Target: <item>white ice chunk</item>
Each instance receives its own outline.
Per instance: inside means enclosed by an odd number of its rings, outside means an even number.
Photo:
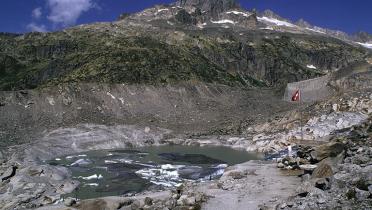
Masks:
[[[103,177],[100,173],[99,175],[95,174],[90,176],[86,177],[81,176],[77,177],[85,180],[102,179]]]
[[[100,185],[97,183],[86,183],[83,185],[88,186],[92,186],[96,187]]]
[[[166,165],[161,165],[161,169],[166,170],[174,169],[178,169],[186,166],[182,165],[178,165],[164,164]]]
[[[71,166],[74,166],[87,165],[91,164],[91,161],[87,159],[80,159],[71,164]]]

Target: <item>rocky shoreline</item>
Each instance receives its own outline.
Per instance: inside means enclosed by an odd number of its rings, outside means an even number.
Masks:
[[[296,157],[286,158],[279,160],[278,167],[292,170],[296,168],[305,169],[306,173],[301,175],[302,181],[301,185],[296,190],[296,195],[290,198],[286,201],[280,204],[280,209],[370,209],[372,206],[372,138],[372,118],[369,118],[367,121],[346,131],[347,135],[338,135],[332,138],[329,143],[315,147],[303,147],[297,153]]]
[[[81,209],[80,205],[90,205],[95,202],[107,203],[109,209],[115,207],[128,208],[132,205],[138,206],[136,196],[140,196],[141,207],[146,208],[141,199],[148,197],[154,200],[153,205],[147,205],[147,209],[160,209],[164,207],[172,209],[182,209],[197,208],[212,209],[225,199],[232,202],[225,201],[227,208],[241,208],[245,205],[265,209],[335,209],[345,206],[349,208],[368,209],[371,205],[371,128],[372,96],[367,90],[347,92],[324,101],[312,104],[305,104],[300,110],[293,110],[278,114],[270,119],[252,124],[241,123],[236,129],[240,131],[240,135],[225,134],[207,135],[188,135],[176,133],[172,130],[152,125],[121,125],[79,124],[72,127],[63,127],[43,133],[43,137],[34,142],[9,147],[1,155],[0,177],[3,181],[0,186],[0,209],[48,208],[65,208],[63,203],[70,205],[74,204],[74,199],[61,200],[61,195],[72,192],[79,183],[71,178],[71,174],[66,168],[48,165],[46,161],[60,156],[101,149],[132,148],[147,146],[166,145],[225,146],[240,150],[266,152],[268,159],[274,159],[280,163],[264,162],[258,163],[250,162],[232,167],[225,172],[221,179],[205,184],[185,183],[182,193],[178,192],[147,192],[147,196],[137,195],[130,197],[101,198],[78,202],[72,206]],[[288,183],[289,188],[285,190],[275,185],[266,185],[273,180],[281,180],[277,183]],[[159,194],[164,197],[158,201],[153,197]],[[292,148],[292,156],[285,157],[289,152],[287,148]],[[268,192],[282,193],[277,198]],[[302,123],[304,134],[302,137],[299,127]],[[252,187],[256,182],[260,184],[255,191]],[[162,202],[170,199],[174,199],[172,203]],[[262,200],[262,192],[267,192]],[[256,181],[255,176],[263,179]]]

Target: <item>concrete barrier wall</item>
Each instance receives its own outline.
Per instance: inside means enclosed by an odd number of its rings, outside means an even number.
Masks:
[[[330,89],[327,85],[330,79],[329,75],[321,77],[307,80],[292,83],[288,83],[284,94],[284,100],[289,101],[291,101],[292,96],[297,90],[301,90],[301,95],[302,101],[306,102],[310,102],[319,100],[323,99],[327,97],[331,94],[331,90]]]

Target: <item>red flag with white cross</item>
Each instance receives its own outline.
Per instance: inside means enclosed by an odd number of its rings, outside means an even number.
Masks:
[[[300,101],[301,95],[300,90],[297,90],[292,96],[292,101]]]

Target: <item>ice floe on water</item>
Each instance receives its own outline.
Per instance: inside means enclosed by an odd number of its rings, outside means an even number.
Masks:
[[[120,159],[114,159],[122,163],[126,163],[130,164],[133,163],[133,160],[124,158]]]
[[[79,166],[88,165],[92,163],[93,162],[88,159],[78,159],[78,160],[74,162],[69,166]]]
[[[95,174],[90,176],[85,177],[81,176],[77,177],[77,178],[85,180],[90,180],[97,179],[95,180],[99,179],[103,179],[103,177],[100,173],[99,175]]]
[[[152,183],[157,185],[161,185],[167,187],[177,186],[185,180],[203,181],[215,179],[223,175],[224,171],[228,164],[221,164],[216,166],[208,167],[197,166],[187,165],[178,165],[164,164],[154,168],[150,168],[142,169],[135,172],[143,178],[148,180]]]
[[[184,167],[184,165],[178,165],[164,164],[165,165],[161,165],[161,169],[166,170],[174,169],[178,169]]]
[[[97,183],[85,183],[84,186],[88,186],[97,187],[100,185]]]
[[[204,149],[196,148],[187,148],[169,147],[149,148],[146,150],[138,150],[122,149],[107,151],[92,151],[85,154],[77,154],[64,157],[59,157],[60,161],[53,160],[50,163],[67,167],[71,170],[73,178],[78,180],[81,183],[78,194],[85,198],[87,197],[110,196],[130,192],[138,193],[156,184],[158,189],[177,187],[185,181],[206,181],[220,177],[228,166],[224,160],[221,160],[219,154],[224,153],[225,150]]]
[[[78,154],[80,155],[71,156],[67,156],[65,157],[67,160],[81,157],[87,157],[87,155],[85,154]]]
[[[203,181],[205,180],[208,180],[215,179],[221,176],[222,176],[225,171],[225,169],[229,166],[226,164],[221,164],[215,167],[216,171],[209,175],[205,176],[206,177],[199,179]]]

